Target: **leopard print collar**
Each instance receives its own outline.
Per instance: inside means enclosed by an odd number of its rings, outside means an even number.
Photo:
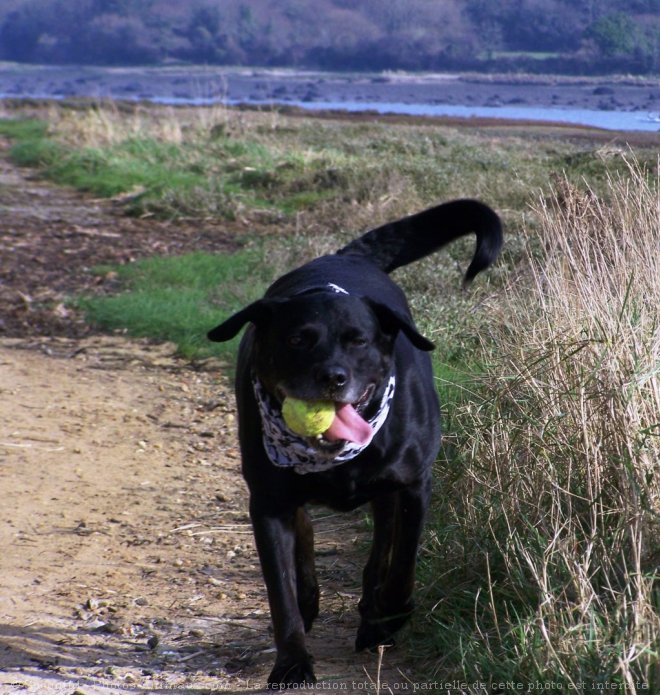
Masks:
[[[264,449],[269,459],[275,466],[291,469],[299,474],[322,472],[351,460],[363,451],[369,444],[361,445],[351,442],[345,442],[340,448],[325,452],[313,447],[306,438],[299,436],[289,430],[282,417],[280,405],[266,390],[255,374],[252,380],[254,392],[261,416]],[[375,435],[387,419],[395,389],[395,375],[390,376],[376,413],[369,421]]]

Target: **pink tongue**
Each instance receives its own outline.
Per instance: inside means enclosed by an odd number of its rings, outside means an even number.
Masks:
[[[335,418],[330,427],[323,435],[330,441],[344,440],[354,442],[360,445],[365,445],[369,443],[373,435],[371,426],[358,413],[352,405],[348,404],[342,404],[337,406]]]

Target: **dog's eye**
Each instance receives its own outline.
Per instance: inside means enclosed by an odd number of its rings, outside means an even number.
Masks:
[[[368,345],[368,341],[365,337],[360,335],[351,336],[348,341],[349,346],[355,348],[363,348]]]
[[[304,329],[291,334],[287,337],[286,342],[288,347],[302,349],[309,349],[313,347],[318,340],[318,333],[311,329]]]

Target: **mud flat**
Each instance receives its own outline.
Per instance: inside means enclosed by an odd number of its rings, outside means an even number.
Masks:
[[[66,66],[31,66],[0,63],[0,98],[49,98],[84,97],[163,101],[174,103],[246,102],[250,103],[287,102],[308,104],[341,103],[356,105],[376,103],[461,106],[466,107],[518,107],[639,113],[651,119],[660,115],[660,80],[647,78],[587,78],[548,76],[428,74],[396,73],[330,73],[267,69],[237,69],[185,66],[150,68],[105,68]]]

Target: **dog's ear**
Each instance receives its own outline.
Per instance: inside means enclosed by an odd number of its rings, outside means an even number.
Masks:
[[[227,341],[236,336],[244,325],[249,322],[256,324],[262,323],[267,319],[270,314],[269,302],[265,300],[261,299],[249,305],[240,311],[230,317],[207,333],[207,338],[212,341],[217,342],[222,342]]]
[[[413,346],[423,351],[430,351],[434,349],[435,345],[417,331],[410,318],[404,314],[386,305],[374,301],[368,300],[368,304],[377,317],[382,329],[387,333],[393,334],[399,331],[404,333]]]

